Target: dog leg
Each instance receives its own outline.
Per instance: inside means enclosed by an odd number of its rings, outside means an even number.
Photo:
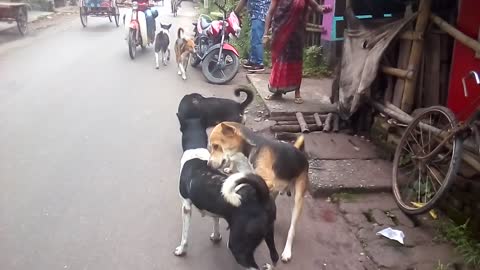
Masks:
[[[188,245],[188,236],[190,224],[192,205],[191,201],[187,199],[182,199],[182,220],[183,224],[182,229],[182,237],[180,245],[175,249],[174,254],[177,256],[182,256],[186,254],[186,250]]]
[[[219,223],[219,219],[218,217],[214,217],[213,220],[213,232],[210,237],[210,240],[215,243],[216,243],[220,242],[222,238],[220,232]]]
[[[181,73],[182,79],[185,80],[186,80],[186,76],[185,67],[184,68],[183,63],[180,63],[179,65]]]
[[[279,257],[278,253],[276,249],[274,237],[274,226],[273,223],[270,227],[270,228],[266,235],[265,240],[266,243],[269,250],[271,259],[273,263],[273,265],[276,265],[279,259]]]
[[[155,52],[156,67],[156,69],[159,69],[159,56],[157,52]]]
[[[167,61],[170,61],[170,49],[167,49]]]
[[[178,65],[178,70],[177,74],[180,75],[182,75],[181,66],[180,62]]]
[[[289,230],[285,247],[281,257],[282,261],[286,263],[290,261],[292,256],[292,246],[297,224],[303,208],[304,200],[304,195],[306,191],[306,182],[308,181],[306,173],[303,173],[295,182],[295,198],[294,209],[293,207],[291,222]]]

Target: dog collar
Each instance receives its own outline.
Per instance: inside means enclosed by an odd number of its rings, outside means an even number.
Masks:
[[[195,159],[199,159],[201,160],[208,161],[210,157],[210,154],[208,150],[204,148],[199,148],[195,149],[190,149],[185,151],[182,156],[181,161],[181,165],[180,172],[183,168],[184,164],[188,161]]]

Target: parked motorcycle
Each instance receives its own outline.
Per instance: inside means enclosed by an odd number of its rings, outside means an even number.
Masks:
[[[145,13],[152,6],[148,3],[139,3],[136,1],[131,2],[131,10],[127,11],[125,18],[125,29],[128,34],[127,38],[129,53],[131,60],[135,59],[137,46],[144,48],[148,45],[153,44],[153,38],[148,38],[147,25]]]
[[[239,54],[235,47],[229,43],[230,36],[238,38],[240,34],[241,29],[239,20],[235,13],[231,12],[227,18],[227,12],[225,9],[225,1],[220,5],[217,0],[215,3],[223,13],[222,20],[212,20],[208,15],[201,15],[194,25],[196,52],[193,56],[191,65],[195,67],[202,63],[202,72],[207,81],[214,84],[225,84],[232,80],[236,75],[240,66],[239,59]]]

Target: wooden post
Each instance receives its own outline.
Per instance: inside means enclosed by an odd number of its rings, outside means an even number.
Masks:
[[[413,74],[412,79],[405,81],[405,86],[401,105],[401,109],[408,113],[412,111],[413,107],[413,103],[415,95],[415,90],[417,79],[418,73],[418,69],[421,59],[423,47],[423,40],[413,40],[411,52],[408,63],[408,70],[412,70]],[[430,14],[431,0],[420,0],[420,1],[417,19],[414,31],[418,33],[424,33],[427,26]]]

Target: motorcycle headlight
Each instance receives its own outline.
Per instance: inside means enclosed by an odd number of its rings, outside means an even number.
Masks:
[[[133,1],[132,4],[132,10],[137,10],[138,8],[138,2],[137,1]]]

